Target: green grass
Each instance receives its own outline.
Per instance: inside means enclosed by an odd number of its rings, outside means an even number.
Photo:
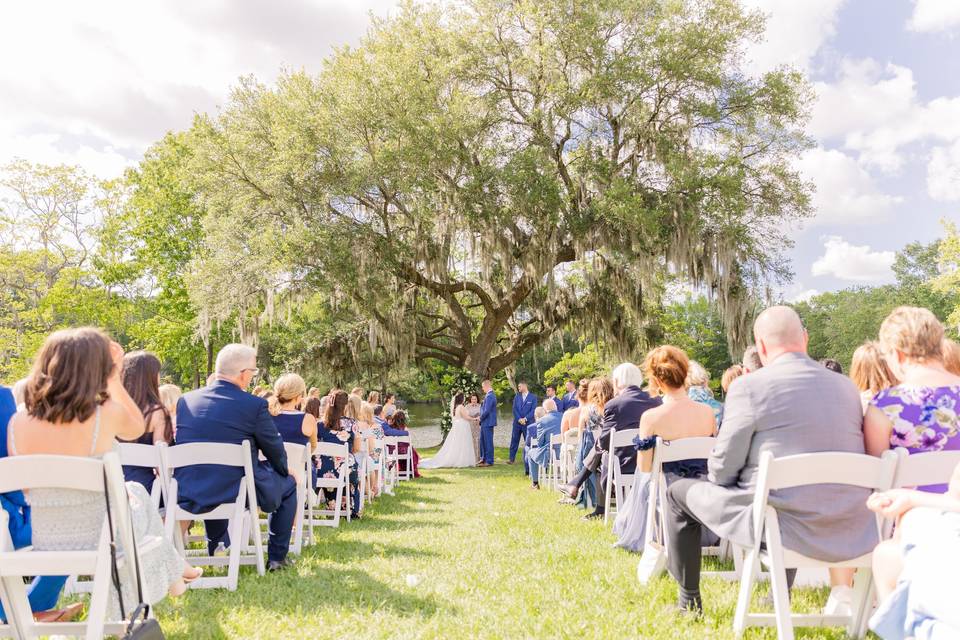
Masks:
[[[731,638],[737,586],[714,578],[704,581],[705,616],[699,621],[674,614],[675,584],[668,576],[643,589],[635,580],[637,556],[611,546],[615,538],[602,523],[580,521],[583,511],[557,504],[555,492],[531,491],[520,466],[497,465],[489,469],[429,471],[422,480],[400,484],[395,496],[385,496],[372,505],[362,519],[336,529],[318,528],[319,544],[306,548],[293,569],[259,578],[252,567],[243,567],[238,591],[196,590],[160,605],[157,615],[168,638],[630,638],[668,639],[695,638]],[[811,611],[825,604],[826,590],[798,589],[794,595],[795,611]],[[844,638],[841,629],[800,631],[799,638]],[[747,638],[774,638],[774,630],[753,630]],[[416,576],[417,585],[408,585],[408,576]],[[498,450],[498,464],[506,452]]]

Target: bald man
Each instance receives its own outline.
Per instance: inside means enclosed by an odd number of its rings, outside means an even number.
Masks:
[[[807,335],[798,315],[791,307],[779,306],[766,309],[757,319],[753,328],[757,351],[763,368],[734,380],[729,389],[718,440],[708,461],[707,479],[681,479],[670,484],[665,517],[669,544],[669,571],[680,584],[679,604],[682,609],[703,610],[699,587],[701,560],[701,535],[704,527],[742,547],[753,547],[751,510],[761,451],[769,451],[778,457],[805,453],[834,451],[864,454],[862,415],[857,389],[849,379],[833,373],[807,356]],[[771,492],[769,502],[778,512],[784,547],[823,561],[841,561],[867,553],[878,543],[874,519],[865,506],[868,490],[837,486],[810,486]]]

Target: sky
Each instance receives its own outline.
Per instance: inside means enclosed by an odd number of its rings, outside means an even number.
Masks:
[[[742,0],[768,16],[766,38],[746,50],[748,72],[757,74],[786,63],[807,73],[816,93],[808,129],[818,145],[795,160],[797,168],[815,187],[816,216],[791,232],[796,244],[789,252],[796,278],[783,292],[792,301],[821,292],[891,281],[893,254],[910,241],[928,242],[942,235],[941,219],[960,220],[960,0]],[[113,177],[138,161],[147,147],[167,131],[188,128],[195,113],[217,111],[240,76],[251,74],[268,83],[284,68],[316,70],[334,47],[356,43],[368,26],[371,15],[387,15],[396,9],[396,0],[167,0],[163,2],[37,0],[0,4],[0,162],[0,166],[19,156],[33,162],[75,164],[102,178]]]

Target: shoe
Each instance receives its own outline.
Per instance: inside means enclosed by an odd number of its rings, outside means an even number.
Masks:
[[[848,616],[852,615],[852,587],[843,585],[832,587],[828,600],[823,610],[823,615],[834,616]]]
[[[506,464],[511,465],[515,464],[515,461],[511,460],[510,460],[506,462]]]
[[[580,519],[587,521],[599,519],[603,518],[605,514],[602,512],[597,512],[595,511],[585,515]]]
[[[274,572],[282,570],[289,567],[293,566],[294,562],[289,558],[283,559],[285,560],[279,561],[272,560],[268,562],[267,571],[270,572]]]
[[[579,490],[575,485],[565,484],[557,488],[558,490],[569,498],[575,500],[579,494]]]
[[[557,504],[572,505],[577,503],[572,499],[568,497],[565,496],[560,498],[557,502],[559,503]]]
[[[488,463],[484,462],[480,462],[477,466],[478,467],[486,467],[493,466]]]
[[[539,483],[533,483],[532,485],[532,489],[535,490],[539,490],[540,488],[540,487]]]
[[[683,615],[687,616],[700,617],[703,615],[703,607],[701,598],[699,596],[695,598],[684,602],[683,600],[678,600],[677,605],[677,611]]]
[[[44,611],[34,612],[33,616],[36,622],[41,623],[66,622],[74,620],[79,616],[83,609],[83,603],[74,603],[61,609],[53,609]]]

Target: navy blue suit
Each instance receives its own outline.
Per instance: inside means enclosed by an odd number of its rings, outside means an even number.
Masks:
[[[481,408],[480,422],[481,432],[480,440],[481,458],[486,463],[492,465],[494,460],[494,443],[493,441],[494,429],[497,423],[497,399],[492,389],[484,396]]]
[[[8,528],[14,547],[18,549],[30,545],[32,541],[32,532],[30,509],[21,491],[0,494],[0,507],[6,511],[9,517]],[[42,611],[54,608],[67,579],[67,576],[41,576],[33,578],[28,590],[28,600],[32,611]],[[8,456],[8,422],[16,412],[15,400],[10,390],[0,385],[0,458]],[[5,612],[0,604],[0,620],[5,620]]]
[[[558,404],[558,410],[562,413],[572,408],[579,407],[579,402],[576,396],[576,392],[567,392],[560,400]]]
[[[250,441],[258,505],[261,510],[270,514],[268,556],[270,560],[283,560],[288,550],[292,526],[296,513],[296,482],[289,472],[283,442],[268,410],[267,401],[246,392],[230,382],[218,380],[211,385],[188,393],[178,401],[176,445],[203,442],[239,443]],[[231,503],[236,499],[243,474],[242,469],[215,465],[197,465],[178,469],[174,473],[178,483],[178,505],[192,513],[203,514],[225,503]],[[206,521],[206,528],[211,549],[222,539],[226,544],[227,521]],[[266,461],[260,461],[258,454],[262,451]]]
[[[643,413],[662,404],[660,397],[652,397],[638,387],[632,385],[625,388],[605,405],[597,447],[603,453],[600,482],[602,491],[606,490],[607,466],[611,463],[609,450],[612,433],[616,431],[638,428],[640,419]],[[637,453],[633,447],[618,448],[617,461],[625,474],[634,474],[636,469]],[[602,504],[598,508],[602,510]]]
[[[509,451],[509,459],[511,462],[515,461],[520,441],[524,438],[527,429],[535,420],[535,411],[539,400],[535,394],[528,392],[525,400],[523,399],[522,394],[518,393],[514,396],[513,405],[513,421],[510,446]],[[524,462],[525,470],[528,466],[524,457]],[[525,423],[521,424],[519,419],[525,419]]]

